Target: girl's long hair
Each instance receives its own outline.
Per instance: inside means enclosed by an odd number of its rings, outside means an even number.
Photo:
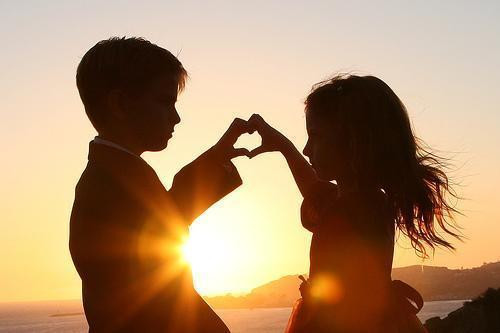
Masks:
[[[316,84],[306,100],[306,113],[325,117],[325,121],[336,122],[340,132],[335,135],[345,146],[347,166],[353,177],[362,183],[373,184],[387,193],[393,211],[396,227],[410,239],[412,247],[421,258],[428,257],[427,248],[434,250],[437,245],[454,250],[453,245],[443,237],[442,233],[461,239],[453,217],[457,210],[448,200],[457,198],[446,174],[447,161],[439,157],[414,136],[405,106],[389,86],[381,80],[373,76],[339,75],[327,80]]]

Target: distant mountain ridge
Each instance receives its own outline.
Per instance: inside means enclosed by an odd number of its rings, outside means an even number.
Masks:
[[[450,269],[443,267],[416,265],[392,269],[392,279],[401,280],[411,285],[421,293],[425,301],[448,300],[462,300],[475,298],[487,289],[500,287],[500,262],[483,264],[479,267],[468,269]],[[234,296],[230,295],[210,297],[205,297],[206,301],[215,308],[251,308],[274,307],[290,307],[300,296],[299,290],[300,282],[298,275],[288,275],[253,289],[249,294],[242,296]]]
[[[500,287],[500,262],[483,264],[479,267],[467,269],[449,269],[445,267],[423,266],[417,265],[393,269],[392,278],[406,282],[418,290],[426,301],[443,300],[462,300],[475,298],[489,288],[496,288]]]

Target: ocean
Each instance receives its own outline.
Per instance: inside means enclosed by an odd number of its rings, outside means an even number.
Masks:
[[[46,333],[80,333],[87,332],[87,326],[80,301],[52,301],[46,302],[0,303],[0,332],[19,333],[35,332]],[[220,309],[216,311],[233,333],[274,333],[283,332],[292,308],[267,308],[265,309]],[[461,307],[464,301],[436,301],[434,302],[426,302],[418,316],[422,321],[435,316],[444,317],[450,312]]]

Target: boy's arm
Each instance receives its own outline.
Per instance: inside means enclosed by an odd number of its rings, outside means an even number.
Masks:
[[[174,178],[172,186],[169,192],[177,206],[184,219],[190,223],[216,202],[231,192],[243,183],[236,168],[231,161],[232,158],[249,154],[248,150],[243,148],[235,149],[233,146],[241,134],[251,132],[246,121],[236,118],[217,144],[204,153],[195,160],[180,170]]]
[[[223,162],[218,159],[212,148],[204,153],[192,162],[181,169],[174,178],[171,188],[169,192],[184,220],[190,223],[216,202],[231,192],[243,183],[236,168],[230,160]]]

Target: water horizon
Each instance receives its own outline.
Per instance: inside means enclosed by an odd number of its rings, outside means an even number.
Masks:
[[[54,300],[50,301],[16,302],[0,302],[0,332],[24,333],[31,332],[54,333],[71,332],[80,333],[89,331],[83,311],[81,300]],[[274,333],[283,332],[291,311],[291,307],[282,307],[280,308],[251,308],[227,309],[215,308],[216,313],[221,317],[233,333]],[[422,322],[434,316],[444,317],[449,313],[461,307],[466,300],[450,300],[448,301],[435,301],[425,302],[424,306],[418,315]]]

